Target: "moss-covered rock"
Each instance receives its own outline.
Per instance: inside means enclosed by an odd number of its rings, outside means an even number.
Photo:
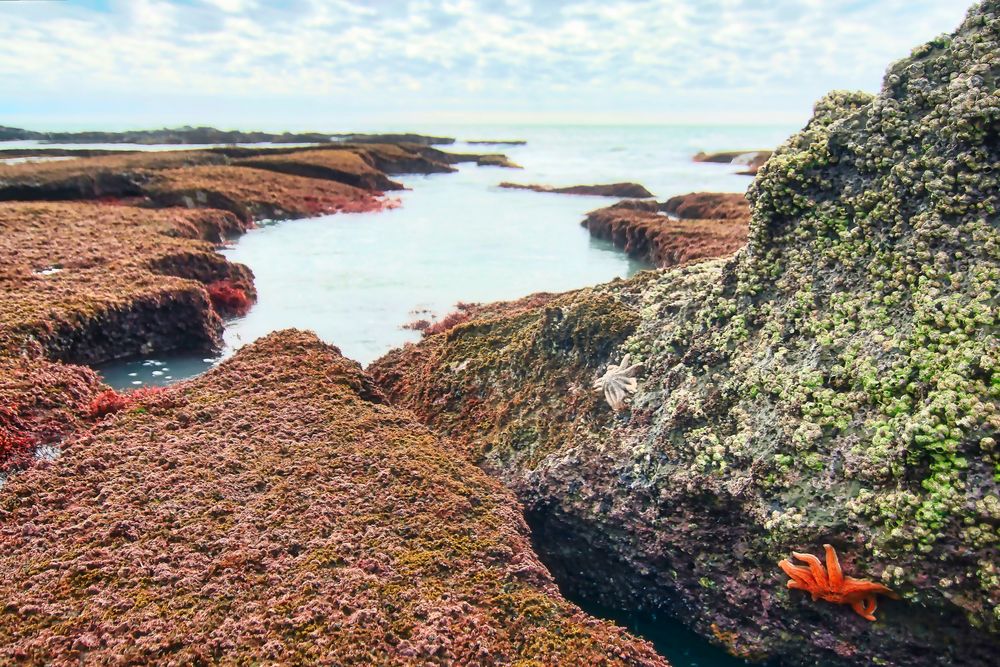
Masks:
[[[957,33],[934,40],[890,68],[880,94],[833,93],[818,104],[812,121],[769,158],[750,190],[753,213],[747,247],[728,262],[684,268],[598,288],[582,299],[618,303],[631,312],[628,339],[583,362],[561,365],[584,349],[554,352],[535,343],[541,311],[490,324],[480,335],[475,320],[463,326],[464,336],[435,337],[374,367],[391,395],[429,416],[431,425],[464,437],[480,456],[506,445],[505,434],[522,424],[517,396],[532,395],[549,422],[567,424],[580,413],[579,400],[545,387],[586,387],[596,371],[629,353],[647,369],[627,415],[595,410],[583,429],[533,430],[530,449],[543,457],[510,457],[502,475],[521,494],[551,565],[578,594],[621,606],[671,610],[736,653],[802,664],[993,664],[1000,644],[1000,575],[997,564],[1000,455],[995,445],[1000,418],[997,328],[1000,269],[1000,90],[1000,1],[990,0],[975,7]],[[874,625],[843,608],[788,590],[776,562],[793,550],[817,553],[823,543],[835,544],[849,575],[883,582],[903,597],[883,604]],[[443,399],[454,385],[427,351],[466,373],[465,386],[488,385],[498,419],[486,431],[463,417],[464,399]],[[479,345],[499,330],[522,352],[504,358],[503,376]]]
[[[589,617],[563,599],[533,551],[515,497],[477,468],[448,452],[411,414],[384,405],[381,395],[361,369],[311,334],[287,330],[258,341],[206,375],[161,393],[157,399],[108,416],[90,435],[68,444],[62,457],[9,479],[0,496],[0,662],[7,664],[331,664],[344,665],[481,664],[515,665],[667,665],[648,645],[611,624]]]

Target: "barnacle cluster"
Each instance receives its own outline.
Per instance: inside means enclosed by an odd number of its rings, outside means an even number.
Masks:
[[[713,374],[725,368],[722,392],[737,397],[724,426],[707,425],[684,433],[700,469],[708,456],[716,475],[763,460],[768,464],[755,483],[775,501],[790,490],[828,486],[818,478],[830,476],[859,485],[849,493],[837,490],[844,509],[838,517],[867,527],[876,555],[908,554],[948,561],[955,549],[983,551],[997,546],[1000,462],[994,443],[1000,422],[1000,346],[997,341],[1000,264],[1000,90],[1000,2],[986,2],[974,9],[958,33],[934,40],[890,68],[879,96],[835,91],[819,102],[813,120],[774,154],[749,190],[753,213],[748,245],[707,291],[702,307],[684,320],[671,316],[656,286],[643,298],[645,322],[624,349],[651,348],[652,356],[639,355],[649,369],[668,364],[699,343],[717,350],[720,358],[700,367],[683,363],[687,386],[710,390]],[[997,588],[988,582],[971,595],[988,598],[992,604],[969,604],[975,622],[1000,623]],[[954,579],[968,586],[993,579],[973,569]]]

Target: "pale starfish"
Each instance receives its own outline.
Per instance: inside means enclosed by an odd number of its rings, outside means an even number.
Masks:
[[[797,589],[809,592],[814,600],[821,599],[837,604],[848,604],[861,616],[870,621],[875,621],[874,612],[877,607],[876,595],[881,594],[898,600],[897,595],[884,585],[843,575],[836,552],[830,544],[824,544],[826,559],[826,570],[817,556],[795,552],[791,552],[794,557],[807,563],[808,567],[794,565],[789,559],[782,559],[777,565],[792,579],[787,584],[788,589]]]
[[[604,375],[596,380],[593,385],[595,389],[602,390],[609,405],[616,411],[622,411],[625,407],[625,400],[628,395],[634,393],[637,389],[637,380],[634,376],[642,367],[642,363],[630,365],[630,355],[626,354],[619,365],[609,364]]]

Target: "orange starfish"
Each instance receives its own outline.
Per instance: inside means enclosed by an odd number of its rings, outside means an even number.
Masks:
[[[794,565],[789,559],[782,559],[777,565],[792,579],[787,584],[788,589],[797,589],[809,592],[814,600],[821,599],[837,604],[849,604],[859,615],[870,621],[875,621],[874,612],[877,608],[876,595],[882,594],[898,600],[898,596],[888,588],[880,584],[843,575],[836,552],[830,544],[823,544],[826,555],[826,570],[818,558],[810,554],[791,552],[794,557],[807,563],[808,567]]]

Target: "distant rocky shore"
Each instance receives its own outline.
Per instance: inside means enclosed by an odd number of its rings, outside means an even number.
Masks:
[[[636,183],[619,183],[592,185],[582,185],[559,187],[531,184],[520,184],[509,182],[501,182],[498,187],[509,189],[520,189],[546,193],[627,198],[646,198],[654,196],[645,187]]]
[[[425,145],[445,145],[455,143],[455,138],[429,136],[409,133],[403,134],[373,134],[302,132],[298,133],[288,132],[278,133],[219,130],[211,127],[186,127],[149,130],[113,132],[97,131],[69,132],[52,132],[32,131],[19,128],[0,126],[0,141],[31,140],[55,143],[123,143],[149,145],[162,144],[224,144],[247,143],[329,143],[336,142],[361,143],[405,143]]]

